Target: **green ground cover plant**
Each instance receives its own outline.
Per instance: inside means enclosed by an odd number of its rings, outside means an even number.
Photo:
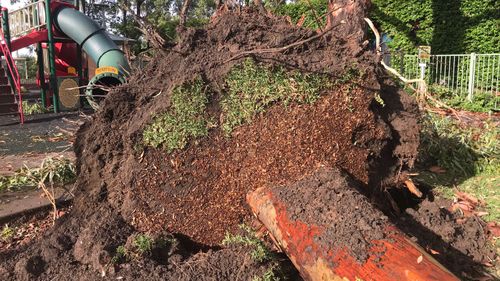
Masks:
[[[248,123],[258,114],[262,113],[270,106],[278,102],[287,105],[293,102],[308,104],[314,103],[319,97],[322,91],[332,86],[329,76],[311,73],[302,73],[294,71],[288,71],[282,67],[278,66],[273,68],[257,64],[251,59],[247,59],[240,65],[235,67],[228,75],[226,79],[226,88],[227,92],[221,101],[222,113],[222,129],[226,135],[230,135],[234,128],[243,124]]]
[[[133,243],[139,253],[142,254],[150,253],[152,250],[155,242],[152,238],[148,236],[148,235],[142,234],[136,236]]]
[[[236,234],[226,233],[226,235],[222,242],[222,244],[226,246],[232,244],[248,246],[252,248],[251,257],[257,262],[262,262],[270,260],[274,258],[273,254],[256,235],[256,234],[249,226],[242,224],[240,227],[242,234]]]
[[[468,94],[454,92],[444,87],[434,86],[430,86],[429,92],[434,96],[447,105],[453,108],[468,111],[475,112],[479,112],[490,113],[495,111],[499,109],[500,103],[500,96],[494,95],[493,93],[489,92],[478,93],[474,94],[472,100],[470,101],[466,98]]]
[[[14,236],[14,229],[8,226],[9,225],[4,225],[4,226],[0,234],[0,238],[5,241],[9,240],[10,238]]]
[[[201,79],[197,79],[193,82],[176,87],[172,92],[171,99],[171,106],[168,111],[154,118],[153,122],[144,129],[143,136],[143,140],[146,145],[164,149],[169,153],[176,149],[183,149],[191,139],[204,136],[208,134],[208,126],[209,122],[205,115],[205,111],[208,100],[206,89]]]

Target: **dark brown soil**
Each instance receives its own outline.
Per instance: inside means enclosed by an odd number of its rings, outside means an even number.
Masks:
[[[285,205],[291,220],[304,222],[308,224],[324,227],[324,232],[314,237],[314,241],[327,249],[331,249],[335,252],[346,250],[360,263],[364,263],[369,258],[369,251],[372,247],[372,241],[385,239],[391,234],[384,231],[389,219],[381,211],[374,209],[373,205],[360,193],[356,184],[349,177],[334,169],[324,167],[305,178],[290,185],[275,187],[273,192]]]
[[[230,60],[242,51],[280,47],[314,36],[315,32],[290,25],[286,20],[249,9],[221,13],[204,29],[181,29],[178,44],[157,54],[153,62],[130,78],[129,83],[110,93],[93,119],[80,128],[75,146],[78,172],[77,190],[72,213],[62,219],[40,240],[11,252],[0,254],[0,276],[2,280],[29,279],[49,280],[71,276],[76,280],[92,280],[103,274],[113,280],[120,276],[136,280],[154,280],[169,277],[196,281],[202,276],[223,280],[239,276],[243,279],[262,272],[271,265],[250,263],[246,250],[221,250],[220,243],[226,232],[235,232],[239,224],[250,221],[251,215],[245,203],[245,193],[260,186],[291,184],[321,166],[337,167],[350,176],[368,196],[391,186],[397,187],[416,157],[419,140],[418,110],[414,100],[392,84],[377,66],[377,57],[365,47],[365,1],[357,1],[332,19],[331,26],[338,26],[320,38],[280,52],[261,52],[251,56],[256,62],[283,65],[287,68],[330,75],[334,81],[353,66],[360,71],[362,77],[326,92],[314,105],[293,104],[285,108],[277,104],[248,124],[237,128],[228,139],[218,128],[211,129],[207,137],[191,141],[186,149],[169,154],[157,149],[138,149],[144,127],[158,114],[168,109],[170,93],[174,87],[200,76],[214,93],[210,102],[210,113],[214,118],[220,115],[219,101],[224,93],[224,78],[231,68],[240,63],[244,57]],[[118,247],[139,231],[151,234],[169,232],[181,239],[185,253],[179,259],[161,262],[152,257],[135,260],[117,268],[110,262]],[[383,107],[373,99],[377,93],[386,101]],[[191,253],[210,250],[190,257]]]
[[[406,213],[395,221],[398,227],[406,233],[416,242],[432,254],[440,262],[453,272],[459,276],[469,278],[473,277],[478,278],[484,270],[484,264],[495,265],[496,254],[491,242],[491,236],[485,222],[475,216],[469,217],[465,217],[458,212],[450,212],[451,204],[450,200],[438,199],[431,201],[427,199],[422,202],[417,210],[413,209],[406,210]]]

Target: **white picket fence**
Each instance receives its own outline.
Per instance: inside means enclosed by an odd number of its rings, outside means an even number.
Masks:
[[[490,94],[498,99],[500,95],[500,54],[473,54],[439,55],[431,55],[430,60],[426,62],[424,78],[430,86],[438,86],[460,96],[472,101],[475,94]],[[417,55],[392,54],[384,57],[385,61],[400,72],[405,77],[409,79],[416,79],[421,77],[421,66]]]

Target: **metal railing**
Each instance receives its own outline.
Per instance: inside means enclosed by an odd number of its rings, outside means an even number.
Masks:
[[[26,34],[34,30],[37,30],[45,26],[44,5],[45,5],[43,0],[41,0],[29,4],[21,8],[9,12],[9,21],[11,36],[13,38],[21,36]]]
[[[430,60],[426,62],[425,71],[425,79],[429,86],[437,86],[441,88],[468,98],[471,101],[476,94],[490,94],[496,96],[500,96],[500,54],[478,54],[472,53],[470,54],[431,55]],[[389,62],[392,67],[398,70],[405,77],[409,79],[420,78],[420,62],[417,55],[411,55],[398,54],[394,55],[386,55],[384,59]]]
[[[18,111],[20,118],[20,123],[23,124],[24,122],[24,115],[22,105],[22,98],[21,91],[20,76],[18,72],[17,68],[11,53],[7,45],[7,41],[4,34],[2,29],[0,29],[0,51],[5,58],[7,68],[6,69],[10,74],[11,81],[15,95],[17,95],[16,100],[17,98]]]

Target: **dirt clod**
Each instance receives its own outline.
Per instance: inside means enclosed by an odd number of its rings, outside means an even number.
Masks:
[[[31,280],[31,279],[39,276],[44,270],[46,266],[46,262],[39,256],[34,256],[27,258],[23,258],[18,261],[15,266],[15,270],[16,276],[19,280]]]

